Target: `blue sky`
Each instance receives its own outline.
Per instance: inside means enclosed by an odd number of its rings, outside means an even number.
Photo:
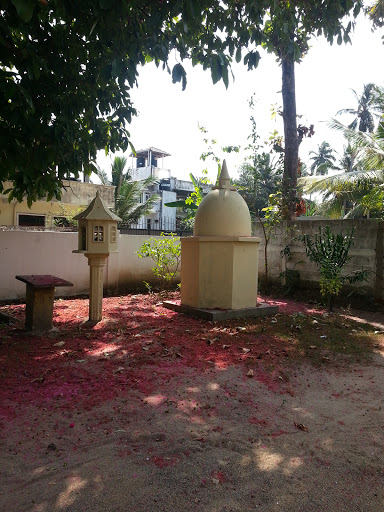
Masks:
[[[132,141],[136,149],[154,146],[170,153],[171,157],[164,159],[164,167],[171,169],[173,175],[181,179],[188,179],[189,171],[199,176],[206,165],[200,159],[200,154],[206,150],[201,133],[198,129],[198,122],[208,130],[208,136],[217,140],[217,146],[230,145],[240,145],[245,148],[251,127],[248,100],[255,93],[256,105],[254,112],[258,131],[263,141],[275,128],[283,134],[282,119],[271,120],[271,105],[281,106],[281,69],[274,56],[263,54],[258,68],[249,72],[243,64],[233,64],[235,82],[231,81],[227,90],[222,82],[213,86],[209,70],[204,71],[199,67],[194,68],[187,62],[183,63],[187,70],[187,88],[182,92],[180,84],[172,84],[170,75],[150,63],[140,70],[139,87],[132,91],[131,98],[140,115],[129,126]],[[338,110],[355,106],[351,88],[360,94],[364,84],[371,82],[384,85],[383,64],[384,60],[383,29],[372,32],[370,21],[360,15],[352,39],[352,45],[331,46],[322,38],[313,38],[310,50],[301,63],[296,66],[296,89],[297,113],[303,116],[298,122],[315,125],[315,137],[303,140],[300,150],[300,156],[305,163],[308,159],[308,151],[315,150],[322,141],[327,140],[338,152],[342,152],[343,141],[341,136],[327,127],[327,122]],[[244,160],[245,152],[226,156],[230,174],[235,176],[238,168]],[[107,170],[114,155],[107,157],[101,151],[97,163]],[[215,176],[216,167],[212,162],[209,167],[211,179]],[[350,118],[339,116],[340,121],[347,123]]]

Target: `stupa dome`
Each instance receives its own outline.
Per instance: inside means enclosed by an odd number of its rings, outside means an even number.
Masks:
[[[211,191],[207,194],[201,202],[197,210],[194,226],[194,236],[251,236],[251,219],[248,207],[244,200],[234,187],[230,185],[230,179],[227,168],[226,162],[224,159],[219,181],[218,187],[213,187]]]

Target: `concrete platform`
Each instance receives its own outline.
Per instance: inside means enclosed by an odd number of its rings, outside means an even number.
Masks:
[[[266,303],[259,303],[256,307],[239,309],[229,309],[225,310],[219,309],[210,309],[196,308],[169,301],[164,301],[163,304],[166,308],[191,316],[214,322],[235,319],[250,317],[260,317],[271,316],[278,313],[278,306],[270,305]]]

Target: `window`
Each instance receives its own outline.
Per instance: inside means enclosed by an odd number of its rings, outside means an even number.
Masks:
[[[94,226],[93,231],[93,241],[96,242],[103,242],[104,240],[104,230],[103,226]]]
[[[116,240],[117,230],[116,226],[111,226],[110,235],[110,242],[112,243],[116,243]]]
[[[81,229],[81,250],[85,251],[87,248],[87,232],[86,227],[83,226]]]
[[[44,227],[45,225],[45,217],[46,216],[42,215],[18,214],[18,225],[21,226],[33,226]]]

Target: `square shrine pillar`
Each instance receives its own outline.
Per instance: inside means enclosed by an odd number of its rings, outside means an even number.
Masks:
[[[181,238],[181,304],[196,308],[231,309],[254,308],[257,303],[258,275],[258,254],[260,238],[248,236],[194,236],[186,238]]]

